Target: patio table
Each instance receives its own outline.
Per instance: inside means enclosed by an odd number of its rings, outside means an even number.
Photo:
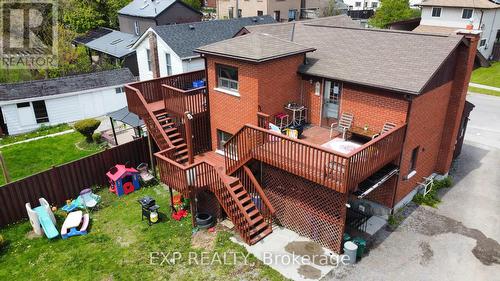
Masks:
[[[364,128],[352,126],[348,131],[353,135],[363,138],[370,139],[370,140],[379,133],[370,129],[365,130]]]
[[[307,109],[305,106],[297,104],[290,104],[286,106],[285,105],[285,109],[291,111],[292,113],[292,121],[291,119],[290,125],[295,126],[300,126],[305,120],[305,112]]]

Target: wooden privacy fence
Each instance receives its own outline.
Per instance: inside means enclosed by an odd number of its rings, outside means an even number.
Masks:
[[[0,226],[4,226],[21,220],[27,217],[25,203],[29,202],[33,206],[39,206],[38,198],[44,197],[51,204],[59,206],[64,204],[66,199],[77,197],[82,189],[97,185],[108,186],[108,181],[105,175],[108,170],[116,164],[122,164],[129,162],[134,167],[143,162],[149,163],[150,159],[149,156],[147,138],[141,138],[136,140],[69,163],[54,167],[50,169],[0,187]]]

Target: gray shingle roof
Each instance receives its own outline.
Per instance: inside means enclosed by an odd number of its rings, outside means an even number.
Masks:
[[[493,9],[500,8],[500,5],[487,0],[424,0],[423,2],[418,5],[423,6],[432,6],[455,7],[463,7],[472,8]]]
[[[121,58],[135,52],[135,51],[130,49],[135,41],[138,39],[138,36],[131,34],[113,30],[110,32],[105,34],[100,37],[86,43],[85,44],[88,48],[102,52],[108,54],[117,58]]]
[[[167,9],[173,4],[177,2],[181,3],[181,1],[175,0],[134,0],[123,8],[118,11],[118,14],[148,18],[154,18],[161,13]]]
[[[251,17],[223,20],[218,20],[198,22],[183,24],[156,26],[153,29],[163,41],[169,45],[175,53],[182,58],[187,58],[199,55],[193,52],[197,48],[209,44],[231,38],[239,31],[246,26],[274,23],[276,21],[270,16],[263,16],[261,17]]]
[[[289,41],[277,38],[267,34],[259,33],[251,33],[249,34],[225,40],[201,47],[196,50],[197,52],[240,59],[248,61],[259,62],[265,61],[291,55],[314,51],[316,49],[308,47]]]
[[[8,101],[50,96],[55,95],[76,92],[98,88],[108,87],[126,84],[136,80],[128,68],[119,69],[90,73],[57,78],[31,81],[27,82],[3,84],[0,85],[0,101]]]
[[[293,42],[315,48],[315,52],[308,54],[308,64],[301,66],[299,71],[306,74],[349,82],[407,93],[416,94],[420,93],[434,74],[462,40],[462,36],[445,36],[396,31],[328,26],[296,22],[293,34]],[[259,32],[277,36],[286,39],[283,30],[270,24],[268,29],[264,26],[247,29],[253,32]]]

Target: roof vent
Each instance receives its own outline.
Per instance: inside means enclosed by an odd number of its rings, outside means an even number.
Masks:
[[[189,28],[189,29],[194,30],[195,29],[194,25],[191,25],[190,23]]]

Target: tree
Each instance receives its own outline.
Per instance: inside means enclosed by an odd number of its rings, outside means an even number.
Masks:
[[[199,11],[201,10],[201,3],[203,3],[199,0],[183,0],[183,2],[191,7],[196,10]]]
[[[339,9],[339,3],[338,5],[337,0],[329,0],[328,2],[328,6],[323,8],[322,15],[324,17],[339,15],[343,12]]]
[[[126,5],[130,3],[130,0],[66,0],[61,2],[61,10],[62,15],[60,19],[61,22],[72,30],[79,33],[83,33],[101,26],[103,27],[118,28],[118,21],[117,12]]]
[[[89,143],[93,142],[93,136],[94,132],[99,126],[101,122],[102,121],[100,121],[96,119],[82,119],[84,120],[77,121],[74,125],[75,130],[77,131],[84,136],[85,136],[87,142]]]
[[[380,28],[386,28],[388,24],[398,21],[419,17],[420,15],[420,10],[416,9],[411,9],[408,0],[381,0],[381,7],[376,11],[374,16],[369,19],[369,25]]]

